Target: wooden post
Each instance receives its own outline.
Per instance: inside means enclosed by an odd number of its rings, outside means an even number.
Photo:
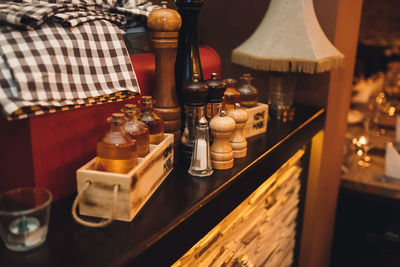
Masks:
[[[175,75],[174,68],[176,57],[178,42],[178,33],[182,23],[181,18],[178,12],[172,9],[166,8],[166,1],[162,1],[162,9],[153,10],[148,17],[147,25],[152,32],[152,40],[153,50],[155,54],[155,82],[156,86],[153,91],[153,98],[155,101],[154,110],[161,116],[164,121],[164,126],[165,132],[174,134],[175,142],[180,140],[181,130],[181,109],[178,102],[175,83]]]
[[[347,121],[347,115],[350,104],[353,75],[357,47],[359,27],[363,0],[348,1],[344,0],[338,0],[334,2],[326,0],[319,0],[325,9],[329,4],[337,6],[334,36],[333,44],[345,55],[345,66],[330,73],[329,87],[325,128],[323,135],[318,135],[313,141],[313,145],[310,166],[310,175],[308,180],[303,225],[299,264],[300,267],[310,267],[329,266],[331,247],[333,236],[337,200],[340,183],[340,167],[343,161],[343,150]],[[334,9],[329,9],[329,13],[334,12]],[[315,143],[320,144],[315,147]]]

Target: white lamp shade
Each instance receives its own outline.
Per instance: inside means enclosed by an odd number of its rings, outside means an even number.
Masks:
[[[342,66],[344,61],[344,55],[337,50],[326,37],[319,24],[315,13],[312,0],[271,0],[268,10],[261,23],[252,35],[242,44],[233,50],[232,55],[232,62],[246,66],[253,69],[269,71],[317,73],[331,70],[338,67]]]

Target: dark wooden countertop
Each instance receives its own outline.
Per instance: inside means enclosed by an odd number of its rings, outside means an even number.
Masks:
[[[297,106],[294,121],[283,125],[269,125],[266,134],[255,136],[248,139],[248,154],[246,158],[235,160],[234,168],[224,171],[215,171],[212,176],[200,179],[189,175],[185,163],[175,164],[174,169],[131,223],[117,221],[104,228],[96,229],[88,228],[75,223],[71,215],[71,207],[74,196],[53,203],[47,240],[42,246],[29,252],[19,253],[7,250],[2,242],[0,246],[0,266],[118,266],[130,264],[137,266],[159,266],[170,265],[182,255],[248,196],[284,163],[292,155],[303,146],[310,142],[311,137],[324,127],[325,114],[323,109],[313,107]]]

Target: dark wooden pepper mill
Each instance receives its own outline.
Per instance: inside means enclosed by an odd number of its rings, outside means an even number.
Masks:
[[[182,151],[183,159],[190,160],[194,145],[194,136],[197,123],[201,117],[205,117],[205,103],[208,92],[208,86],[199,80],[197,74],[194,74],[194,82],[186,82],[183,87],[183,93],[185,105],[184,107],[186,116],[185,123],[185,127],[184,131],[182,135]]]
[[[217,73],[212,73],[211,75],[211,79],[205,81],[209,88],[207,99],[206,114],[206,118],[207,118],[209,122],[214,116],[219,114],[219,112],[222,108],[222,105],[224,93],[226,89],[226,84],[217,78]]]
[[[182,18],[182,27],[179,32],[178,47],[178,51],[175,66],[175,73],[178,96],[181,105],[183,105],[183,97],[182,92],[184,83],[186,82],[193,81],[195,72],[198,76],[199,81],[204,81],[199,53],[198,30],[198,17],[204,0],[175,0],[176,7]]]
[[[155,54],[155,82],[156,86],[153,91],[153,98],[155,102],[154,110],[161,116],[164,121],[164,128],[165,132],[174,134],[176,142],[179,142],[181,134],[181,110],[176,91],[174,66],[176,57],[178,42],[178,32],[182,25],[181,18],[178,12],[172,9],[166,7],[166,1],[161,1],[162,8],[154,10],[150,13],[147,20],[147,24],[152,33],[152,40],[153,50]]]

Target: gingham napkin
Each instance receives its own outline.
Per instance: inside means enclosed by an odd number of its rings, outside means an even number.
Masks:
[[[63,3],[65,8],[62,14],[54,10],[61,10],[60,6],[56,9],[50,4],[45,8],[49,15],[41,11],[23,13],[19,12],[13,19],[4,20],[0,13],[0,19],[9,26],[0,26],[0,105],[2,110],[10,120],[40,114],[101,103],[126,99],[139,93],[137,81],[123,39],[124,31],[119,28],[124,20],[122,13],[103,12],[99,8],[89,10],[88,5],[82,9],[83,1]],[[15,27],[28,29],[35,28],[35,30],[20,30]],[[108,0],[107,4],[113,4],[112,0]],[[116,8],[128,9],[123,7]]]
[[[132,0],[119,2],[112,0],[54,0],[50,2],[46,1],[40,1],[24,0],[21,2],[7,2],[0,0],[0,22],[21,28],[30,29],[34,29],[39,27],[49,19],[55,17],[56,21],[61,21],[65,23],[69,20],[79,20],[74,22],[70,25],[66,24],[65,26],[77,25],[77,24],[96,19],[107,19],[121,26],[125,24],[127,19],[131,19],[138,15],[141,16],[147,16],[151,10],[159,7],[146,0]]]

